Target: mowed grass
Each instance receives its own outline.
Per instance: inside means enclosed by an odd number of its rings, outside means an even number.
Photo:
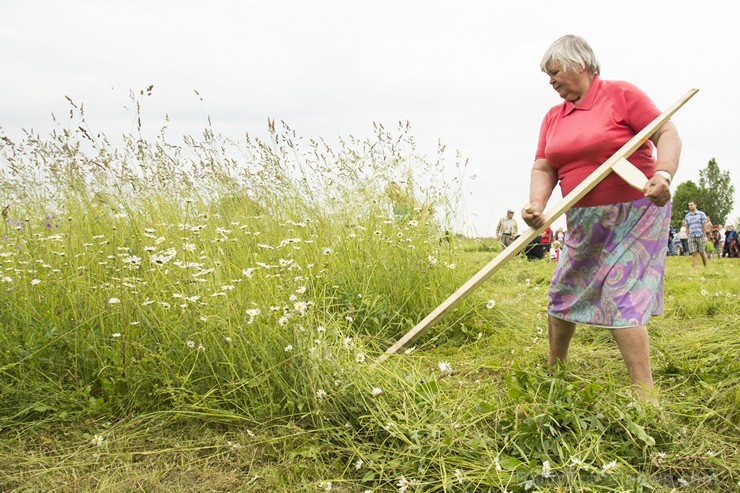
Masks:
[[[412,139],[377,128],[375,141],[349,140],[336,152],[312,141],[306,154],[298,151],[294,133],[273,131],[270,142],[250,141],[240,161],[227,159],[221,141],[211,134],[182,148],[130,136],[126,153],[116,154],[86,131],[61,133],[46,141],[30,136],[21,145],[3,140],[5,206],[0,278],[0,491],[340,491],[510,491],[735,491],[738,487],[738,348],[738,259],[718,261],[694,270],[688,257],[667,259],[666,313],[650,323],[654,370],[661,406],[644,406],[634,399],[624,365],[607,330],[578,328],[567,366],[545,366],[547,293],[554,263],[517,257],[410,347],[378,366],[372,362],[496,254],[495,242],[447,235],[446,214],[454,209],[455,188],[419,178],[444,176],[440,162],[415,157]],[[384,190],[394,180],[418,200],[392,200]]]

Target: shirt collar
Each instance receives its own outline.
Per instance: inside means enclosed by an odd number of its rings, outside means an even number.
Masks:
[[[564,116],[567,115],[576,110],[591,110],[593,106],[596,95],[600,87],[602,82],[598,75],[595,75],[590,86],[577,108],[571,101],[566,101],[564,104]]]

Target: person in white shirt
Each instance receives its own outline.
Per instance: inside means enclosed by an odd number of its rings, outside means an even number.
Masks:
[[[681,227],[679,231],[679,238],[681,245],[681,255],[688,255],[688,236],[689,238],[688,228],[685,221],[683,221]]]
[[[514,218],[514,210],[508,209],[506,217],[501,217],[496,229],[496,236],[502,244],[502,248],[508,247],[516,237],[518,233],[518,228],[516,220]]]

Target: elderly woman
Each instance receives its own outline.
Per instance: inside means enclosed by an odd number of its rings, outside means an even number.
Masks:
[[[548,308],[549,364],[566,361],[570,342],[577,323],[608,328],[615,339],[629,372],[633,387],[640,398],[655,402],[647,325],[651,315],[662,315],[666,242],[671,214],[669,185],[678,167],[681,144],[675,125],[669,121],[629,157],[630,162],[643,171],[649,179],[643,191],[632,188],[613,172],[567,212],[567,233],[563,249],[552,280]],[[600,65],[588,43],[582,37],[567,35],[556,40],[545,53],[540,67],[549,77],[549,83],[564,101],[550,109],[543,118],[530,184],[530,211],[522,210],[523,219],[531,227],[538,228],[545,222],[543,211],[556,185],[560,183],[563,195],[568,193],[615,152],[661,113],[651,100],[638,88],[627,82],[601,80]],[[657,161],[653,156],[653,143],[657,148]]]

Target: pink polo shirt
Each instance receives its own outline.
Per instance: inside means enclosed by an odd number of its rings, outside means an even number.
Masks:
[[[578,107],[569,102],[564,102],[550,109],[544,118],[541,127],[536,155],[536,159],[544,158],[557,173],[563,196],[569,193],[591,173],[608,159],[631,138],[646,126],[661,113],[647,95],[635,86],[624,81],[605,81],[595,76],[591,85]],[[644,193],[631,187],[615,173],[611,173],[577,203],[575,207],[604,205],[632,200],[644,197]],[[655,168],[652,143],[648,141],[627,158],[630,162],[643,171],[649,179],[653,176]]]

